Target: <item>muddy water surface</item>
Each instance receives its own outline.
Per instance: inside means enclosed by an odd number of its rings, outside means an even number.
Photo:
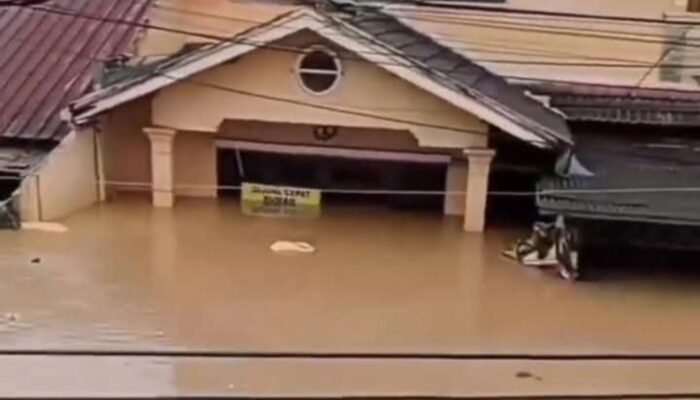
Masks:
[[[525,269],[501,258],[500,249],[522,232],[495,228],[484,237],[461,234],[458,220],[446,220],[436,215],[383,210],[369,207],[338,207],[327,210],[322,218],[314,220],[255,219],[241,216],[236,203],[183,199],[173,211],[151,209],[145,198],[127,198],[77,214],[64,222],[70,229],[68,233],[0,232],[0,348],[210,349],[215,350],[370,352],[700,352],[700,275],[674,264],[669,269],[639,270],[625,266],[597,283],[571,285],[538,271]],[[155,386],[158,393],[174,391],[173,378],[198,387],[203,369],[150,359],[143,367],[151,379],[133,379]],[[274,240],[304,240],[317,247],[313,255],[278,255],[268,249]],[[45,360],[47,370],[55,371],[52,361]]]

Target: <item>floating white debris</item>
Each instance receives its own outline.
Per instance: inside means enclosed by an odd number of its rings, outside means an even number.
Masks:
[[[19,314],[15,313],[8,313],[5,315],[5,319],[11,322],[15,322],[19,320],[20,317]]]
[[[44,232],[57,233],[64,233],[68,231],[68,229],[65,225],[57,223],[41,222],[25,222],[21,224],[23,230],[32,230]]]
[[[275,241],[270,247],[272,251],[277,253],[284,252],[312,253],[316,251],[315,247],[314,247],[308,243],[304,242],[278,241]]]

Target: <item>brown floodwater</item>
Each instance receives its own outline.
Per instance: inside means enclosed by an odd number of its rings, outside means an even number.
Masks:
[[[642,352],[700,353],[700,274],[690,267],[698,261],[687,257],[672,264],[660,254],[657,267],[634,268],[634,261],[614,266],[598,282],[573,284],[558,280],[553,274],[527,269],[500,257],[500,250],[524,231],[492,228],[485,236],[462,234],[459,221],[435,215],[365,206],[333,206],[317,219],[267,219],[242,216],[236,201],[181,200],[174,210],[153,210],[145,197],[128,197],[78,213],[63,222],[69,229],[68,233],[0,232],[0,349],[168,349],[233,351],[390,352],[432,353],[487,352],[567,353]],[[386,394],[395,391],[418,394],[591,392],[595,393],[638,392],[641,387],[649,390],[700,391],[697,379],[700,363],[604,363],[470,362],[338,360],[184,360],[135,358],[0,357],[0,393],[31,395],[47,393],[80,394],[221,393],[256,394]],[[275,254],[268,249],[275,240],[301,240],[316,246],[315,254]]]

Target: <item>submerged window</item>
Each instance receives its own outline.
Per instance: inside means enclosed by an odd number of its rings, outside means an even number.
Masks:
[[[306,90],[314,94],[323,94],[327,93],[333,89],[339,81],[341,72],[341,66],[336,56],[332,52],[322,47],[316,46],[311,48],[300,57],[297,69],[297,74],[302,87]]]

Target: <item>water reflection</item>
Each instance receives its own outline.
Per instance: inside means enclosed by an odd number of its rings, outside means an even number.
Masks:
[[[322,218],[314,220],[255,219],[241,216],[236,203],[183,199],[173,211],[151,209],[145,197],[133,197],[88,210],[64,221],[71,231],[64,234],[0,232],[0,343],[1,347],[146,348],[172,348],[287,351],[527,352],[586,351],[700,352],[697,276],[667,274],[665,279],[645,278],[604,280],[593,284],[571,284],[501,259],[501,248],[523,232],[515,230],[492,230],[484,237],[462,234],[458,221],[427,214],[383,210],[369,207],[338,207],[326,210]],[[318,250],[314,255],[279,255],[267,248],[275,240],[298,240],[312,243]],[[196,379],[185,373],[180,365],[178,379]]]

